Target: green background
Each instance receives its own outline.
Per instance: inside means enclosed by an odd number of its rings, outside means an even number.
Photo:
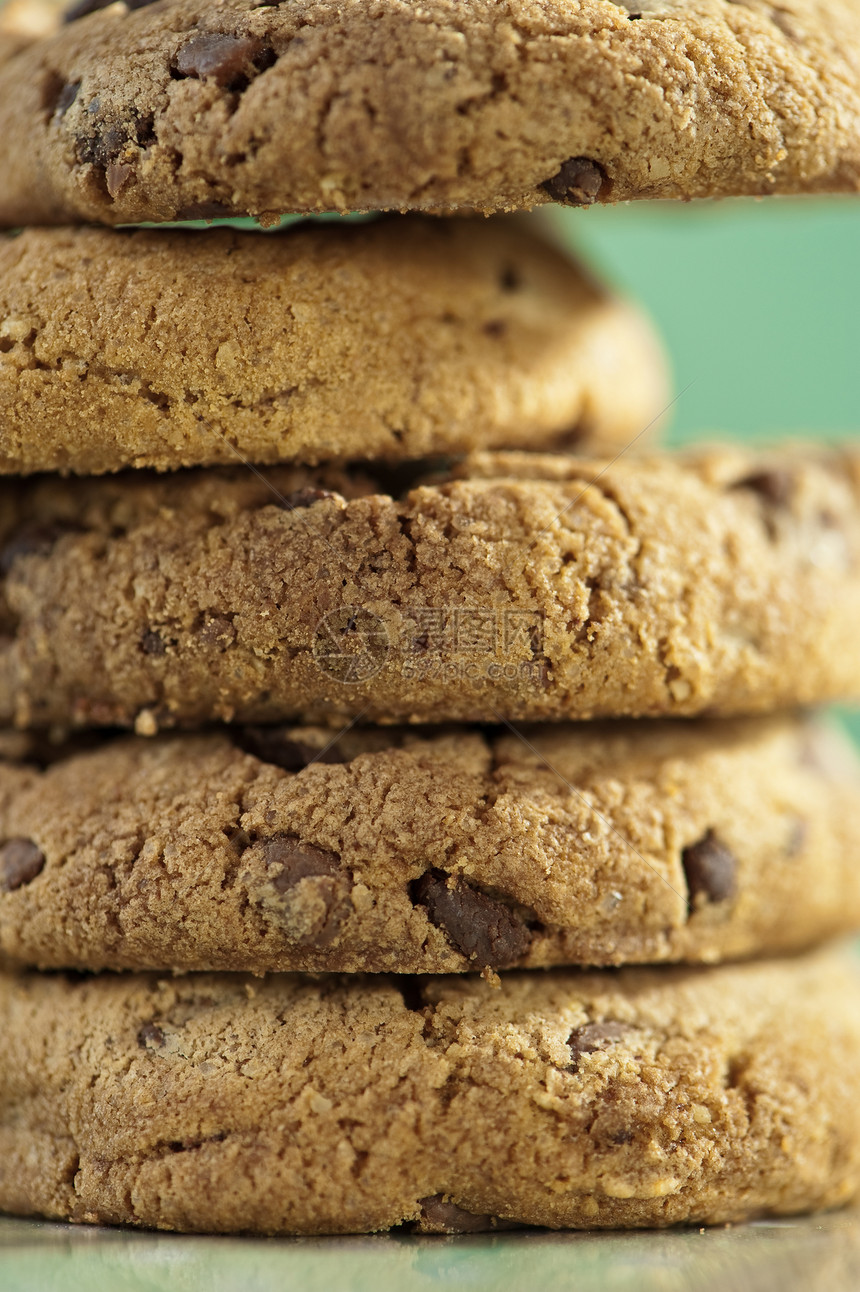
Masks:
[[[557,217],[574,245],[621,287],[640,299],[653,315],[668,345],[678,390],[684,390],[673,410],[672,433],[677,443],[705,433],[760,438],[860,433],[860,362],[857,321],[860,298],[860,204],[850,199],[744,200],[696,204],[652,203],[559,212]]]

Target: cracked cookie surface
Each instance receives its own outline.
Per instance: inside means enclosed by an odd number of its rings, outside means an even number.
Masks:
[[[0,1207],[13,1212],[189,1231],[297,1233],[362,1232],[406,1224],[433,1233],[472,1230],[514,1223],[561,1228],[716,1223],[839,1205],[856,1195],[860,1181],[860,1132],[853,1099],[860,1048],[857,960],[833,951],[812,957],[717,968],[508,974],[496,990],[476,977],[422,979],[270,977],[261,981],[234,975],[0,976]]]
[[[648,323],[545,240],[528,220],[394,218],[358,224],[295,227],[270,237],[233,231],[128,233],[97,229],[27,230],[0,243],[0,473],[54,471],[93,474],[130,467],[174,468],[249,460],[256,463],[362,458],[397,459],[484,447],[623,446],[655,420],[669,401],[665,362]]]
[[[97,479],[0,482],[0,721],[19,726],[135,726],[139,734],[211,721],[477,721],[748,713],[860,695],[860,455],[849,447],[755,451],[729,447],[604,462],[528,453],[475,454],[421,485],[408,470],[371,476],[334,469],[205,470],[156,477],[144,471]]]
[[[642,8],[606,0],[429,0],[304,0],[284,5],[251,0],[162,0],[153,4],[77,6],[83,15],[8,61],[0,75],[0,123],[6,159],[0,221],[11,224],[99,221],[111,224],[248,214],[270,220],[285,212],[385,208],[506,210],[553,200],[579,205],[636,198],[681,198],[856,190],[860,181],[860,44],[854,0],[792,0],[777,7],[763,0],[667,0]]]
[[[42,968],[443,973],[552,965],[711,960],[792,951],[860,925],[860,801],[857,760],[849,744],[826,724],[797,718],[688,723],[631,723],[523,728],[522,739],[504,729],[353,729],[339,738],[327,728],[237,728],[207,735],[110,739],[81,750],[18,734],[0,743],[0,899],[0,958]]]

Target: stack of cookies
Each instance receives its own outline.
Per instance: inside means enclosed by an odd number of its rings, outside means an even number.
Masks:
[[[331,0],[89,1],[52,34],[5,39],[0,66],[1,222],[19,227],[0,246],[0,863],[0,1208],[19,1213],[196,1231],[307,1233],[709,1223],[837,1205],[860,1191],[860,1121],[851,1109],[860,1050],[860,976],[849,951],[822,944],[860,926],[860,775],[854,753],[826,718],[798,708],[860,694],[860,450],[714,448],[671,454],[642,438],[668,400],[659,348],[646,323],[568,258],[533,220],[501,213],[544,203],[857,188],[860,169],[857,14],[847,0],[794,0],[789,9],[716,0],[671,0],[646,13],[604,0]],[[230,228],[107,228],[250,215],[269,226],[285,214],[369,212],[355,221],[304,220],[269,236]]]

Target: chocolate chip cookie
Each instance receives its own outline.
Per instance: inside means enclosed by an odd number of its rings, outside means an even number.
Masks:
[[[323,728],[233,728],[229,733],[104,741],[86,752],[20,736],[0,767],[0,955],[17,964],[80,969],[383,971],[437,973],[530,966],[721,959],[789,951],[860,925],[860,780],[855,753],[831,728],[810,721],[754,719],[716,722],[524,727],[521,735],[469,729],[353,729],[340,737]]]
[[[5,158],[0,221],[12,225],[86,220],[114,224],[248,213],[269,222],[284,212],[386,208],[507,210],[552,201],[584,206],[597,201],[857,190],[860,179],[860,42],[854,0],[798,0],[776,8],[765,0],[662,0],[644,9],[612,0],[455,0],[308,0],[261,4],[256,0],[165,0],[137,3],[74,5],[65,28],[9,60],[0,77],[0,122]]]
[[[28,230],[0,244],[0,473],[59,471],[92,474],[132,467],[172,468],[247,460],[259,463],[359,458],[398,459],[491,446],[625,445],[658,417],[668,402],[665,362],[647,322],[529,228],[529,221],[392,217],[360,224],[300,226],[270,237],[233,231]]]
[[[509,974],[497,990],[475,977],[441,979],[273,976],[260,981],[235,975],[122,976],[0,975],[0,1207],[11,1212],[189,1231],[343,1233],[407,1226],[437,1232],[491,1228],[501,1222],[562,1228],[714,1223],[839,1205],[856,1196],[860,1182],[860,1128],[854,1095],[860,1052],[860,982],[855,958],[833,953],[737,967]]]
[[[855,448],[757,451],[728,447],[599,462],[544,454],[476,454],[421,485],[406,472],[366,477],[333,469],[208,470],[157,477],[144,471],[94,479],[11,481],[0,485],[0,722],[22,726],[135,726],[140,734],[217,719],[232,721],[481,721],[745,713],[860,694],[860,454]]]

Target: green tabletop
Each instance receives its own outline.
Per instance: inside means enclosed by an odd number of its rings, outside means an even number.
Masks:
[[[853,1292],[860,1286],[860,1214],[847,1212],[808,1219],[784,1220],[727,1228],[592,1234],[516,1233],[455,1238],[365,1237],[361,1238],[270,1240],[213,1238],[92,1229],[0,1219],[0,1285],[4,1292],[277,1292],[463,1292],[675,1292],[782,1292],[789,1288]]]

